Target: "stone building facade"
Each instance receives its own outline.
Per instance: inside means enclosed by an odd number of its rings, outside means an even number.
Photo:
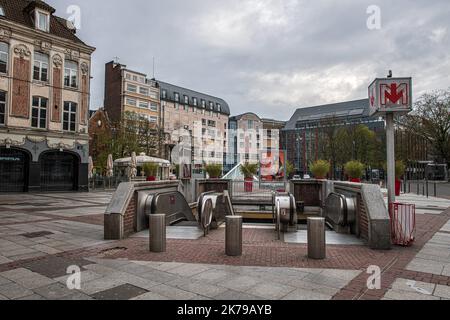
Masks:
[[[42,1],[14,0],[0,0],[0,192],[88,190],[88,115],[89,111],[91,56],[95,49],[81,41],[76,35],[76,31],[66,20],[55,15],[55,9]]]

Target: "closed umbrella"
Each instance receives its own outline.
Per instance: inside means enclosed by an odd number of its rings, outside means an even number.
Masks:
[[[136,178],[137,176],[137,159],[136,154],[137,153],[133,152],[131,158],[131,178]]]
[[[115,174],[113,173],[114,165],[113,158],[111,154],[108,155],[107,166],[107,170],[106,174],[109,178],[113,176]]]
[[[93,168],[94,170],[93,160],[91,156],[89,157],[88,172],[88,178],[91,179],[93,178]]]

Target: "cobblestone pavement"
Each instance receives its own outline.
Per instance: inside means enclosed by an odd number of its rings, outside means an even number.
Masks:
[[[450,277],[450,209],[443,212],[424,212],[417,215],[417,239],[413,246],[406,248],[396,247],[387,251],[376,251],[360,245],[329,245],[327,251],[327,259],[319,261],[307,259],[305,244],[287,243],[276,240],[274,231],[262,228],[244,228],[244,251],[242,257],[227,257],[224,253],[224,229],[213,230],[207,237],[193,240],[168,239],[167,253],[157,254],[148,252],[148,239],[136,237],[120,241],[103,241],[102,214],[112,194],[100,192],[86,194],[0,195],[0,299],[228,299],[449,299]],[[367,290],[367,269],[369,265],[378,265],[382,271],[381,290]],[[68,290],[66,283],[68,278],[67,271],[68,266],[78,266],[81,270],[81,290]]]

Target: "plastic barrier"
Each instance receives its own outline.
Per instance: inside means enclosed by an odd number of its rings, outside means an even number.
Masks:
[[[412,245],[415,239],[416,225],[415,209],[415,205],[411,204],[391,203],[389,207],[389,211],[391,222],[391,236],[393,244],[403,246],[408,246]]]

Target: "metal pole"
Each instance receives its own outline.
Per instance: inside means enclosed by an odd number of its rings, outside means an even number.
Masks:
[[[434,197],[437,197],[437,189],[436,182],[434,182]]]
[[[429,190],[428,179],[428,175],[426,178],[426,193],[427,199],[429,196]]]
[[[226,249],[226,256],[242,256],[242,232],[243,216],[226,216],[226,235],[225,239]]]
[[[394,113],[386,113],[386,132],[387,154],[387,176],[388,198],[388,204],[395,203],[395,146],[394,123]]]
[[[319,218],[314,217],[314,218],[307,218],[308,230],[307,236],[308,240],[308,257],[312,259],[326,259],[326,247],[325,224],[325,218]]]
[[[150,252],[154,252],[159,253],[166,251],[166,214],[150,214],[149,217],[149,224],[150,228],[149,241]]]

